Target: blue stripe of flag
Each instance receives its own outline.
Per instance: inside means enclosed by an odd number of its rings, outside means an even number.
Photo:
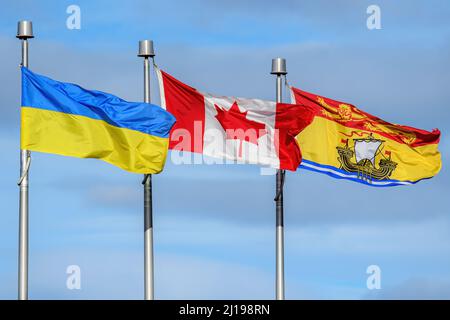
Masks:
[[[385,180],[377,180],[369,181],[358,178],[356,173],[351,173],[333,166],[319,164],[315,162],[304,159],[302,159],[302,163],[300,165],[300,169],[305,169],[311,171],[323,173],[335,178],[340,179],[344,179],[353,181],[367,185],[375,187],[386,187],[404,185],[409,185],[414,184],[422,180],[428,179],[430,178],[426,178],[415,181]]]
[[[32,72],[27,67],[22,67],[22,107],[30,107],[88,117],[97,120],[102,120],[113,126],[139,131],[148,134],[160,137],[167,138],[171,128],[175,122],[175,118],[170,113],[158,106],[150,104],[137,102],[129,102],[111,94],[99,91],[91,90],[87,90],[75,84],[60,82]]]

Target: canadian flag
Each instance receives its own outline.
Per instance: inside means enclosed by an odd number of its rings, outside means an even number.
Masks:
[[[203,93],[183,83],[156,67],[156,71],[159,83],[161,99],[161,106],[175,116],[176,122],[171,131],[170,136],[169,149],[199,153],[209,157],[241,163],[255,164],[280,169],[285,169],[295,171],[301,162],[301,153],[295,138],[303,129],[311,123],[314,117],[313,110],[304,106],[278,103],[256,99],[250,99],[220,96]]]

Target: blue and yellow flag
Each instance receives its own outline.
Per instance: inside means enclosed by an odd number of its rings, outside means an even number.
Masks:
[[[93,158],[100,159],[128,171],[143,174],[150,174],[162,172],[167,155],[169,132],[176,119],[169,113],[158,106],[144,103],[128,102],[108,93],[84,89],[74,84],[59,82],[32,72],[28,68],[22,67],[21,145],[21,149],[84,158]]]
[[[293,102],[315,110],[315,118],[311,124],[296,137],[303,156],[301,167],[310,170],[327,174],[336,178],[347,179],[373,186],[381,187],[414,184],[421,180],[435,176],[441,170],[441,156],[438,149],[440,134],[438,128],[431,131],[390,123],[363,111],[350,104],[338,101],[290,87]]]

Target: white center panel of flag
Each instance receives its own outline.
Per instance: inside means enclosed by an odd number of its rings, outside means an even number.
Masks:
[[[276,168],[279,168],[279,159],[275,146],[279,144],[275,142],[275,126],[276,102],[254,99],[250,99],[230,97],[218,97],[202,93],[204,95],[205,107],[205,120],[203,154],[207,156],[220,159],[231,162],[265,165]]]

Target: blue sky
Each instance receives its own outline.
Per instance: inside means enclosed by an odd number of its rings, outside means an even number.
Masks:
[[[287,175],[285,187],[285,229],[286,299],[450,298],[450,217],[449,212],[450,108],[450,63],[450,4],[446,1],[255,1],[29,1],[2,2],[0,13],[0,147],[0,299],[15,299],[17,295],[17,257],[19,148],[20,42],[14,38],[18,19],[33,20],[36,38],[30,41],[30,69],[58,80],[74,82],[88,88],[103,90],[133,101],[142,100],[142,60],[136,56],[138,39],[154,39],[157,64],[185,82],[202,90],[219,94],[274,99],[274,78],[269,74],[271,59],[279,55],[287,59],[289,81],[297,87],[354,104],[389,121],[426,129],[439,128],[442,133],[440,149],[444,166],[438,176],[410,187],[373,188],[301,170]],[[274,176],[260,176],[258,167],[231,165],[175,166],[168,161],[164,173],[154,177],[155,296],[159,299],[274,298],[275,253]],[[143,225],[141,176],[129,174],[103,162],[33,153],[30,181],[30,299],[139,299],[143,297]],[[366,29],[366,9],[372,3],[381,7],[382,30]],[[75,264],[81,267],[81,290],[66,289],[66,266]],[[377,264],[382,270],[381,290],[367,290],[366,267]],[[66,9],[72,3],[81,7],[81,30],[68,30]],[[158,102],[157,86],[152,81],[152,101]]]

